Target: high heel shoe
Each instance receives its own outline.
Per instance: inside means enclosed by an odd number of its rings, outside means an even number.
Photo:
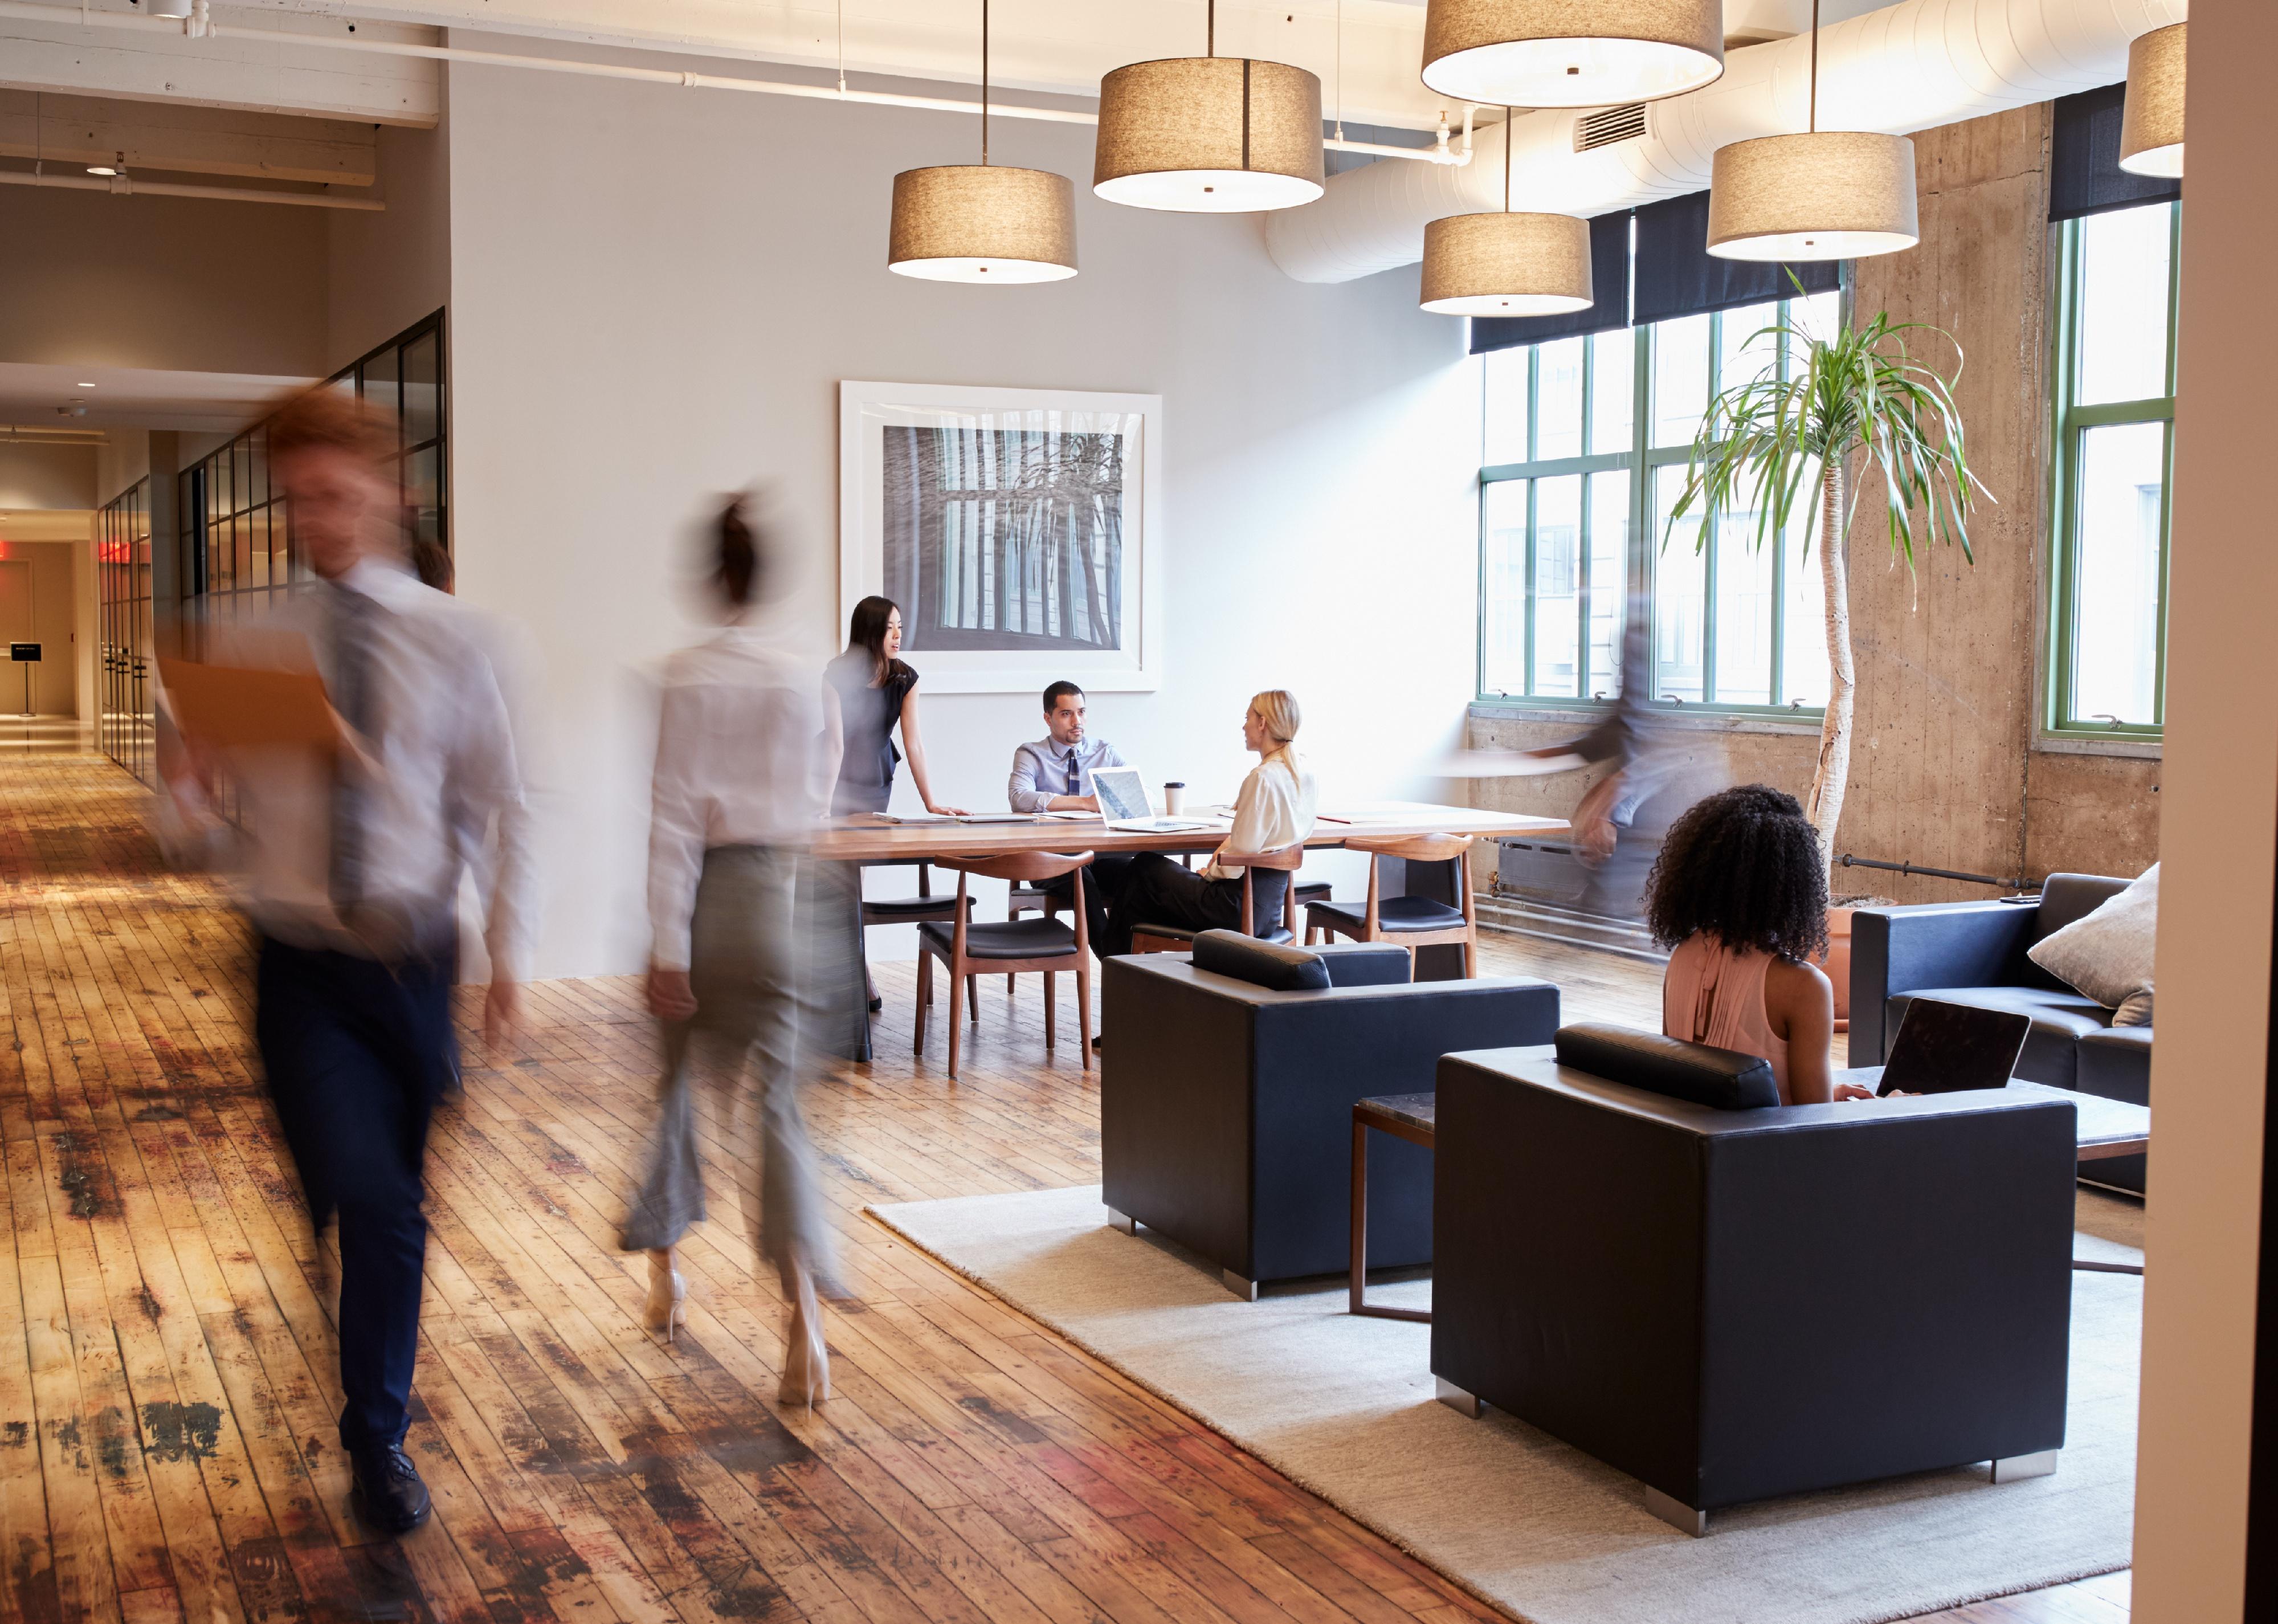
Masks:
[[[647,1329],[662,1333],[669,1344],[677,1341],[677,1329],[685,1320],[686,1283],[683,1275],[673,1267],[675,1257],[672,1249],[650,1250],[650,1289],[643,1313],[643,1323]]]
[[[791,1285],[791,1318],[786,1332],[786,1349],[777,1401],[785,1405],[801,1403],[811,1411],[814,1404],[830,1398],[828,1350],[822,1333],[822,1317],[811,1275],[800,1268]]]

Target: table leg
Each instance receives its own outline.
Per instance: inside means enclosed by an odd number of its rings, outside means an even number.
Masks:
[[[1366,1213],[1366,1126],[1356,1115],[1352,1128],[1350,1187],[1349,1304],[1348,1312],[1358,1315],[1364,1312]]]

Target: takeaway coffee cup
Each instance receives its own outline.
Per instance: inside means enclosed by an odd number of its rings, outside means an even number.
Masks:
[[[1183,782],[1166,782],[1163,786],[1163,799],[1166,816],[1177,816],[1182,809],[1184,785]]]

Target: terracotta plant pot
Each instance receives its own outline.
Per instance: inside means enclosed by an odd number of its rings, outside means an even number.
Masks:
[[[1833,985],[1834,1030],[1840,1033],[1848,1031],[1850,960],[1853,908],[1835,907],[1828,909],[1827,919],[1829,942],[1825,954],[1814,961],[1828,976]]]

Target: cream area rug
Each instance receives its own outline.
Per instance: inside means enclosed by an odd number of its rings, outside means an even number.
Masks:
[[[2075,1273],[2068,1441],[2055,1475],[1994,1487],[1983,1467],[1932,1473],[1715,1513],[1707,1538],[1683,1536],[1647,1513],[1640,1482],[1492,1408],[1476,1422],[1434,1401],[1426,1325],[1349,1315],[1342,1280],[1269,1289],[1255,1304],[1237,1301],[1193,1255],[1143,1229],[1135,1237],[1109,1229],[1097,1186],[876,1207],[872,1214],[911,1243],[1105,1361],[1478,1595],[1533,1624],[1868,1624],[2121,1568],[2129,1564],[2142,1278],[2121,1274]],[[2141,1207],[2083,1189],[2076,1256],[2141,1262]],[[1372,1287],[1372,1300],[1428,1307],[1428,1279]],[[1903,1372],[1859,1371],[1861,1405]]]

